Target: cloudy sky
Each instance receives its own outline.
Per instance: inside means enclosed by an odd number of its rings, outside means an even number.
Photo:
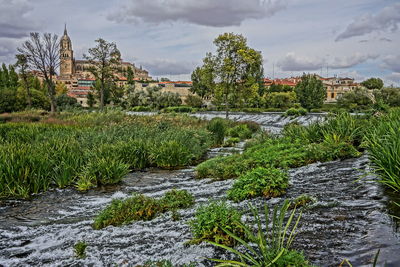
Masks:
[[[266,77],[285,77],[310,72],[326,75],[350,76],[359,80],[372,76],[384,78],[386,84],[400,85],[400,1],[395,0],[202,0],[31,0],[0,0],[0,62],[13,63],[16,49],[31,31],[56,33],[62,35],[65,22],[73,44],[76,59],[81,58],[88,48],[94,46],[94,40],[100,37],[117,43],[125,61],[132,61],[138,66],[142,65],[155,77],[169,77],[175,79],[190,79],[190,74],[195,66],[200,65],[206,53],[214,50],[213,39],[223,32],[231,32],[243,34],[248,40],[249,46],[262,52]]]

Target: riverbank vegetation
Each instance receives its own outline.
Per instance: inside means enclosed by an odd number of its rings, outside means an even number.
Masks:
[[[54,117],[36,115],[16,114],[11,115],[7,120],[13,122],[0,124],[0,197],[19,197],[26,198],[33,194],[45,191],[54,186],[61,188],[73,185],[80,190],[86,190],[101,185],[117,183],[131,170],[136,170],[148,167],[171,168],[178,168],[192,163],[200,159],[213,143],[213,134],[207,130],[207,122],[185,116],[167,116],[163,115],[152,117],[128,116],[118,112],[106,113],[63,113]]]
[[[133,221],[142,220],[146,221],[154,218],[160,214],[169,211],[175,211],[178,209],[187,208],[193,205],[195,201],[193,196],[186,190],[177,190],[173,189],[173,190],[166,192],[162,198],[158,199],[153,198],[140,194],[136,194],[124,200],[115,199],[103,210],[96,217],[93,224],[93,228],[98,230],[106,227],[110,225],[114,226],[118,226],[129,223]]]

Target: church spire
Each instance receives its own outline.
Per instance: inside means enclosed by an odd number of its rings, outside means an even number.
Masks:
[[[69,35],[67,33],[67,29],[66,24],[65,22],[64,35]]]

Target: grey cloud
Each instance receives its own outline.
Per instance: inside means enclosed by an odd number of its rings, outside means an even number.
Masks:
[[[353,55],[345,57],[335,57],[333,61],[334,62],[329,63],[329,67],[335,69],[349,68],[355,66],[364,62],[368,60],[369,59],[375,59],[379,56],[377,55],[365,55],[358,53],[353,54]]]
[[[400,2],[393,5],[383,8],[379,13],[375,15],[367,14],[356,19],[352,23],[348,25],[345,31],[338,35],[335,41],[339,41],[356,36],[360,36],[374,32],[379,31],[389,31],[394,32],[398,30],[398,25],[400,22]]]
[[[174,22],[181,21],[199,25],[218,27],[233,26],[237,26],[247,19],[259,19],[273,15],[277,12],[285,8],[287,4],[285,0],[204,0],[200,1],[196,0],[155,0],[151,1],[145,0],[130,0],[119,10],[108,15],[108,19],[120,23],[124,22],[131,23],[143,22],[150,23]]]
[[[366,61],[369,59],[375,59],[379,56],[375,55],[363,55],[359,53],[356,53],[350,56],[344,57],[336,57],[332,60],[327,60],[320,58],[313,58],[313,59],[301,56],[299,56],[292,52],[291,52],[286,55],[284,59],[278,61],[277,66],[281,68],[281,70],[286,71],[311,71],[320,69],[327,66],[333,69],[340,69],[353,67]]]
[[[164,75],[175,75],[188,74],[192,72],[194,68],[195,63],[171,61],[173,60],[156,59],[158,60],[154,60],[147,62],[142,62],[141,66],[142,65],[149,71],[151,75],[155,75],[157,76]]]
[[[286,55],[284,59],[278,61],[277,66],[281,68],[282,71],[308,71],[320,69],[325,64],[324,60],[319,58],[313,59],[312,59],[305,57],[297,56],[295,53],[291,52]]]
[[[392,40],[388,38],[383,37],[379,39],[380,41],[387,42],[392,42]]]
[[[385,78],[384,76],[385,80],[388,80],[397,84],[400,84],[400,72],[394,72],[390,74],[385,76]]]
[[[395,72],[399,72],[400,74],[400,55],[387,55],[383,60],[383,67],[387,69],[391,70]]]
[[[5,38],[0,38],[0,62],[6,62],[11,63],[15,61],[16,47],[18,47],[19,44],[17,40],[13,39]]]
[[[21,38],[27,36],[29,32],[38,28],[38,25],[34,21],[27,18],[28,13],[34,9],[27,0],[0,0],[0,37],[7,38]]]

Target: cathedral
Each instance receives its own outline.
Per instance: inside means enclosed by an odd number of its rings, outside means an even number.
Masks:
[[[89,70],[91,63],[86,60],[75,60],[71,40],[68,34],[66,26],[65,25],[64,33],[60,41],[60,68],[59,72],[58,81],[65,84],[69,90],[74,89],[74,87],[78,87],[80,85],[80,81],[87,81],[94,80],[94,76]],[[135,80],[151,80],[151,78],[146,70],[143,70],[141,67],[137,68],[133,63],[125,62],[121,60],[120,61],[116,69],[119,69],[113,74],[119,79],[119,84],[123,84],[126,79],[126,73],[129,68],[131,68],[133,72]]]

